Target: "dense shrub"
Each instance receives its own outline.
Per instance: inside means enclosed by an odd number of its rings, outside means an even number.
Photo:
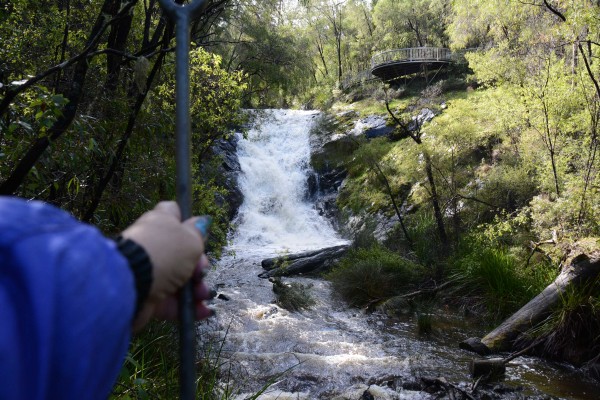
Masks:
[[[316,304],[316,302],[310,292],[311,285],[304,285],[298,282],[286,283],[282,282],[280,278],[274,278],[270,280],[273,284],[273,290],[276,295],[276,304],[285,309],[292,311],[298,311],[309,308]]]
[[[379,245],[375,245],[369,248],[351,250],[327,276],[332,283],[335,292],[352,306],[363,306],[374,300],[385,299],[402,293],[409,286],[417,280],[423,271],[422,267]]]

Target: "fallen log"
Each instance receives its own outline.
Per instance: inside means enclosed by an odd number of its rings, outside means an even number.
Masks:
[[[512,350],[513,343],[519,336],[540,323],[560,304],[561,298],[569,289],[581,287],[591,280],[597,278],[600,274],[600,250],[589,255],[581,254],[571,258],[554,282],[547,286],[542,292],[496,328],[481,339],[471,338],[460,343],[460,347],[482,355]]]
[[[293,254],[272,258],[262,260],[261,265],[266,271],[260,274],[259,277],[264,278],[283,276],[287,276],[320,272],[330,267],[348,251],[350,245],[341,245],[318,250]]]

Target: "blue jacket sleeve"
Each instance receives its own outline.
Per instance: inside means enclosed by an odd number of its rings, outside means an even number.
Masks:
[[[118,251],[114,243],[106,238],[94,227],[81,223],[63,211],[41,202],[27,202],[14,198],[0,197],[0,399],[106,399],[118,374],[127,350],[135,302],[134,278],[125,259]]]

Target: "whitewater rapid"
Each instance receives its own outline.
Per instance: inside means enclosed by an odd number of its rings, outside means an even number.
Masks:
[[[407,374],[408,361],[385,350],[385,342],[394,338],[383,339],[377,327],[369,325],[369,320],[358,310],[348,310],[346,306],[332,297],[330,285],[325,281],[299,277],[286,279],[309,286],[317,305],[303,312],[290,312],[277,306],[270,282],[257,276],[262,270],[260,260],[269,257],[347,243],[307,200],[307,180],[310,173],[310,148],[309,131],[319,113],[313,111],[267,110],[262,113],[254,128],[248,132],[247,138],[238,141],[238,155],[242,171],[239,181],[244,200],[235,223],[236,227],[229,245],[208,280],[226,300],[216,300],[214,306],[217,312],[217,319],[201,326],[200,333],[204,351],[222,346],[218,362],[222,363],[222,391],[230,386],[240,399],[258,392],[265,385],[271,385],[260,399],[299,399],[331,398],[346,392],[363,393],[369,382]]]

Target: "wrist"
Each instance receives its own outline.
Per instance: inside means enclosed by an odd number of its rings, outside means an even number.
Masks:
[[[153,267],[149,256],[144,248],[133,240],[120,236],[115,239],[119,251],[125,258],[128,262],[129,267],[134,277],[136,293],[136,300],[134,318],[139,314],[149,296],[153,281]]]

